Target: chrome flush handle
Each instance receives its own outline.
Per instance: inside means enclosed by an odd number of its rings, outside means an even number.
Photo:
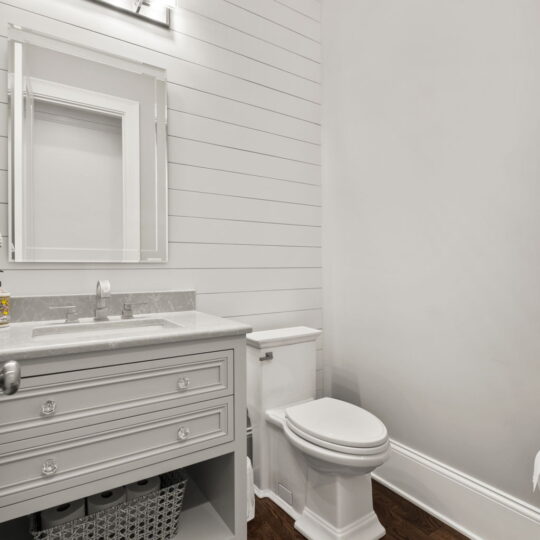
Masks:
[[[9,361],[2,365],[0,372],[0,394],[12,395],[18,391],[21,381],[21,370],[17,361]]]

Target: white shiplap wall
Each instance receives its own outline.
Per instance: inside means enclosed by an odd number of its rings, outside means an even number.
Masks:
[[[165,68],[168,75],[169,123],[169,204],[170,262],[165,265],[111,266],[95,265],[7,264],[5,242],[0,259],[5,285],[14,295],[91,292],[98,278],[110,278],[115,291],[195,288],[198,293],[198,309],[242,320],[259,329],[296,325],[322,326],[321,299],[320,93],[320,5],[318,0],[181,0],[174,16],[173,30],[168,31],[83,0],[0,0],[0,133],[0,232],[5,235],[7,207],[7,94],[7,24],[12,23]]]

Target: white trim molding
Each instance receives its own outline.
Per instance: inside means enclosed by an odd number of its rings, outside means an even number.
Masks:
[[[400,443],[392,440],[392,453],[389,461],[373,474],[373,478],[426,511],[473,540],[508,540],[514,537],[526,540],[540,538],[540,510],[529,504]]]

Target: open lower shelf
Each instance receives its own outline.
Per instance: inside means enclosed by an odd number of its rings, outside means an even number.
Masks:
[[[185,506],[181,516],[179,531],[172,540],[229,540],[234,538],[234,535],[209,501],[204,496],[198,487],[195,482],[191,481],[188,485],[188,492],[186,496]]]
[[[181,523],[179,531],[173,540],[231,540],[234,536],[210,503],[206,502],[190,509],[185,511]]]
[[[232,540],[234,536],[231,531],[208,500],[202,494],[194,482],[191,481],[189,499],[190,507],[185,509],[182,513],[181,521],[179,530],[172,540]],[[32,540],[28,531],[28,522],[26,517],[12,522],[4,524],[0,524],[0,539]]]

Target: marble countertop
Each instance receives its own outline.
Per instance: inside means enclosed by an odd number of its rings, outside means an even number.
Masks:
[[[0,329],[0,361],[13,360],[23,360],[53,356],[102,351],[188,341],[238,336],[251,332],[251,327],[245,324],[196,311],[183,311],[137,315],[134,320],[153,319],[164,319],[178,325],[157,329],[150,333],[130,331],[128,336],[125,332],[105,332],[101,335],[94,331],[86,335],[79,333],[73,335],[63,334],[33,336],[34,329],[46,326],[58,325],[60,327],[67,324],[60,320],[13,323],[8,327]],[[81,319],[80,323],[93,323],[93,318]],[[120,321],[120,316],[112,316],[109,321]]]

